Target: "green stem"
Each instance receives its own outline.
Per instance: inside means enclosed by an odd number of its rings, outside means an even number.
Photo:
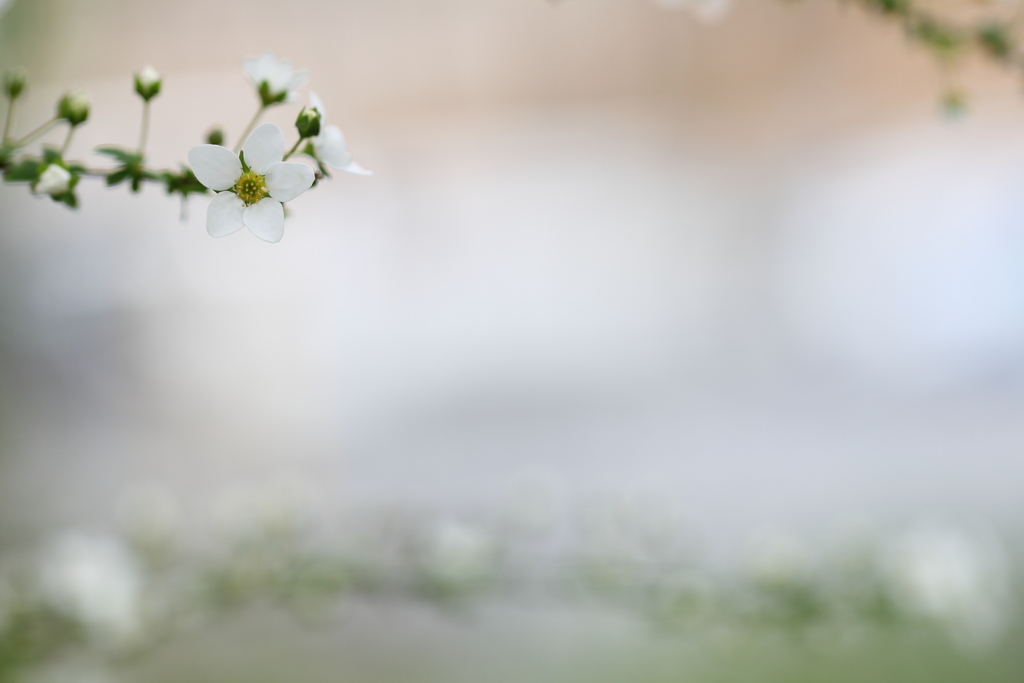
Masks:
[[[14,144],[20,148],[45,133],[58,123],[61,119],[57,117],[54,117],[36,129],[20,140],[16,141]]]
[[[233,152],[237,153],[240,151],[245,141],[256,125],[264,110],[268,107],[262,104],[240,137]]]
[[[3,132],[2,142],[4,143],[8,142],[11,123],[12,123],[14,106],[14,98],[9,98],[8,103],[9,101]]]
[[[69,128],[64,142],[60,150],[60,154],[61,158],[63,158],[69,146],[73,136],[75,130],[75,126],[69,126]]]
[[[137,153],[141,157],[143,154],[147,141],[150,115],[149,100],[144,100],[143,107],[142,121],[139,141]]]
[[[300,145],[306,138],[300,137],[292,148],[284,155],[283,160],[287,160],[292,154],[294,154]]]

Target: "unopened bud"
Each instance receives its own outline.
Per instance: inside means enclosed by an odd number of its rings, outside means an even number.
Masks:
[[[26,84],[26,74],[24,70],[20,69],[14,69],[4,73],[4,93],[8,99],[13,100],[20,96],[24,89]]]
[[[62,97],[58,104],[57,111],[57,117],[68,121],[71,126],[77,126],[84,122],[88,118],[90,105],[88,97],[83,91],[68,92]]]
[[[213,145],[223,145],[225,140],[225,135],[223,129],[218,126],[210,130],[207,135],[207,143]]]
[[[47,194],[54,196],[63,194],[69,190],[70,184],[72,177],[68,170],[57,164],[49,164],[41,173],[33,189],[38,194]]]
[[[308,138],[317,136],[320,132],[321,116],[320,112],[316,109],[312,109],[305,107],[300,112],[295,123],[296,127],[301,138]]]
[[[162,77],[152,66],[146,66],[138,73],[134,75],[135,91],[147,102],[159,93],[162,85]]]

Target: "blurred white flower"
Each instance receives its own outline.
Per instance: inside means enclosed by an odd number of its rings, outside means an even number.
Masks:
[[[291,63],[286,60],[278,60],[272,51],[267,50],[258,57],[245,59],[243,67],[253,84],[259,91],[265,105],[278,102],[293,102],[297,97],[297,89],[306,83],[310,74],[306,71],[295,71]]]
[[[530,470],[519,474],[512,483],[509,496],[504,506],[505,519],[510,528],[518,532],[534,534],[549,530],[553,527],[561,514],[564,503],[561,483],[554,473],[544,470]]]
[[[456,585],[469,585],[485,579],[493,568],[496,552],[495,542],[484,530],[458,522],[446,522],[436,530],[427,560],[427,569],[432,578],[447,584]]]
[[[668,9],[684,9],[689,11],[700,20],[707,23],[713,23],[721,20],[727,15],[732,5],[732,0],[654,0],[659,5]]]
[[[61,195],[68,191],[71,179],[71,175],[68,170],[57,164],[50,163],[41,173],[34,187],[34,191],[38,194],[48,194],[52,196]]]
[[[46,554],[41,573],[41,581],[45,596],[53,606],[69,616],[78,620],[98,639],[119,644],[131,641],[142,629],[140,602],[142,587],[142,576],[133,558],[119,542],[112,538],[68,534],[57,541]]]
[[[348,150],[347,143],[341,130],[336,126],[324,126],[327,116],[325,108],[322,102],[315,92],[310,92],[310,108],[315,109],[321,114],[321,133],[311,140],[318,158],[332,168],[360,175],[372,175],[372,172],[354,161],[352,154]]]
[[[970,535],[951,528],[930,528],[916,531],[898,539],[889,550],[887,565],[894,597],[909,610],[942,621],[961,644],[974,647],[989,645],[1001,635],[1006,625],[1010,591],[1008,567],[997,539],[980,535]]]
[[[776,585],[805,581],[811,573],[811,562],[807,548],[799,539],[788,534],[775,531],[763,533],[754,538],[751,545],[752,557],[751,568],[756,579],[765,583]]]
[[[193,147],[188,154],[189,162],[197,178],[202,184],[218,193],[210,203],[207,214],[207,231],[213,237],[227,236],[247,226],[254,235],[268,242],[277,242],[282,238],[284,229],[284,215],[282,203],[294,199],[312,186],[315,176],[313,170],[304,164],[282,161],[284,154],[284,134],[276,124],[266,122],[251,133],[243,146],[243,157],[250,170],[246,173],[238,156],[224,146],[206,144]]]
[[[177,501],[171,492],[158,485],[139,485],[126,490],[122,495],[118,504],[118,514],[121,527],[135,550],[151,561],[168,561],[180,542],[182,521]]]
[[[214,504],[213,520],[218,532],[229,540],[235,541],[255,538],[264,534],[279,535],[289,535],[308,527],[322,516],[323,497],[315,484],[302,476],[287,472],[277,475],[266,482],[256,486],[237,483],[220,492]]]

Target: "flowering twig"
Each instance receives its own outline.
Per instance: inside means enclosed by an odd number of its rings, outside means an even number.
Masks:
[[[322,105],[302,108],[296,123],[298,138],[286,154],[283,132],[274,123],[255,127],[264,111],[271,106],[292,102],[297,98],[297,90],[308,78],[307,72],[295,72],[289,62],[277,60],[271,52],[245,61],[244,68],[260,100],[260,107],[239,138],[235,153],[224,146],[224,132],[217,127],[208,133],[207,144],[196,146],[189,154],[190,166],[181,165],[180,170],[149,168],[144,154],[149,135],[151,100],[161,92],[162,76],[149,66],[134,75],[135,92],[143,99],[138,145],[133,150],[107,145],[94,151],[115,161],[113,169],[90,168],[65,158],[76,129],[87,121],[91,107],[87,96],[81,92],[68,92],[58,102],[55,115],[19,140],[10,138],[15,101],[24,93],[26,82],[24,71],[9,71],[4,78],[4,92],[8,102],[0,159],[0,168],[7,183],[27,183],[35,195],[49,195],[53,200],[75,209],[79,202],[74,190],[81,178],[103,178],[108,188],[127,182],[132,192],[139,192],[144,183],[162,183],[168,193],[181,195],[183,217],[185,199],[192,194],[218,193],[207,212],[208,233],[219,237],[246,226],[265,241],[276,242],[282,237],[284,224],[283,202],[290,201],[328,175],[326,165],[356,173],[366,172],[352,160],[339,129],[327,129],[332,140],[321,140]],[[24,153],[25,147],[62,122],[69,126],[61,148],[43,147],[41,157]],[[316,170],[305,164],[286,162],[306,142],[302,152],[313,160]]]

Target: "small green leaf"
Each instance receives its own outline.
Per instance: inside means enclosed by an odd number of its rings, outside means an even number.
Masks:
[[[109,156],[121,162],[126,165],[140,161],[140,157],[136,154],[117,147],[103,147],[95,149],[95,152],[102,155]]]
[[[59,150],[51,147],[45,147],[43,150],[43,157],[46,164],[58,163],[61,162],[61,155]]]
[[[59,203],[62,203],[73,209],[78,207],[78,201],[76,195],[70,190],[62,194],[53,196],[53,200]]]
[[[109,188],[119,184],[129,177],[130,173],[130,170],[126,168],[121,168],[107,176],[106,183]]]
[[[16,146],[9,144],[0,145],[0,168],[6,168],[9,164],[14,154],[18,149]]]
[[[40,165],[38,161],[30,159],[24,159],[16,165],[8,169],[4,175],[4,179],[8,182],[34,182],[38,180],[40,169]]]

